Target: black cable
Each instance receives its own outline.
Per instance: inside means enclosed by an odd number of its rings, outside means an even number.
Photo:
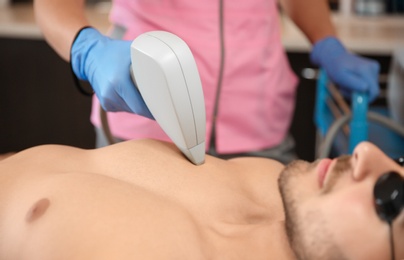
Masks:
[[[215,135],[216,129],[216,122],[218,111],[219,102],[221,91],[222,86],[224,69],[225,55],[225,47],[224,24],[224,5],[223,0],[219,0],[219,25],[220,47],[220,60],[219,75],[218,79],[216,95],[215,99],[213,115],[211,133],[210,143],[209,147],[213,149],[209,149],[209,153],[214,156],[218,156],[216,149],[216,133]]]

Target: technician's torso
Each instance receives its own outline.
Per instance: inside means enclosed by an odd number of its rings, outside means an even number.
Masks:
[[[173,147],[152,142],[142,142],[135,145],[127,143],[92,152],[85,152],[76,150],[62,151],[57,147],[44,147],[20,155],[0,164],[0,224],[1,230],[0,259],[7,259],[149,259],[253,259],[287,259],[283,252],[286,248],[282,222],[282,212],[275,192],[262,192],[276,188],[276,182],[272,184],[271,172],[280,166],[257,162],[257,169],[250,169],[249,173],[243,172],[243,166],[236,167],[209,157],[205,165],[196,167],[187,162],[179,152],[173,152]],[[35,219],[27,219],[27,213],[34,203],[45,198],[50,202],[44,214]],[[264,165],[268,166],[268,174],[262,174],[256,171]],[[41,150],[52,149],[52,154],[41,155]],[[8,170],[14,163],[13,174]],[[154,153],[149,153],[147,149],[153,149]],[[252,178],[244,178],[247,173]],[[107,176],[92,173],[98,172]]]
[[[204,92],[207,119],[206,144],[210,139],[214,122],[216,126],[216,148],[219,153],[236,153],[263,149],[275,146],[283,140],[290,124],[294,107],[294,97],[296,85],[296,78],[290,67],[281,42],[280,27],[276,0],[205,0],[201,1],[189,0],[114,0],[110,17],[112,23],[127,28],[124,39],[130,40],[147,31],[162,30],[176,34],[188,44],[195,58],[200,75]],[[138,116],[124,113],[109,113],[109,120],[113,134],[124,139],[148,138],[169,140],[155,122]],[[92,115],[92,122],[100,127],[98,102],[95,97]]]

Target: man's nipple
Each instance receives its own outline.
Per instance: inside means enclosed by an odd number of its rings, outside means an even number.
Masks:
[[[28,211],[25,219],[28,223],[32,222],[36,220],[45,214],[50,205],[50,203],[49,199],[45,198],[43,198],[34,203]]]

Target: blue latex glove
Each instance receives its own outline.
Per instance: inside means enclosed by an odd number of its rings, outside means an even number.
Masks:
[[[378,81],[380,66],[376,61],[355,55],[347,51],[339,40],[333,37],[326,37],[316,43],[313,47],[310,57],[311,61],[325,70],[327,74],[333,82],[339,86],[340,90],[344,96],[349,97],[351,96],[352,91],[368,92],[370,102],[376,99],[380,90]]]
[[[94,28],[89,27],[81,30],[73,43],[71,50],[71,60],[72,68],[75,74],[79,79],[89,81],[104,110],[113,112],[120,111],[124,111],[138,114],[153,119],[153,118],[138,90],[131,79],[130,72],[131,59],[130,50],[131,41],[114,40],[101,34]]]

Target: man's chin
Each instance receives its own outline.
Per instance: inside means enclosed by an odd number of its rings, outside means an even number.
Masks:
[[[285,168],[280,175],[278,182],[278,185],[280,192],[285,214],[285,228],[288,240],[291,247],[297,259],[303,259],[299,244],[299,239],[297,235],[299,233],[297,229],[298,225],[295,223],[296,219],[297,211],[297,202],[293,195],[293,188],[294,180],[298,177],[295,169],[298,169],[300,165],[297,164],[300,162],[293,162],[285,167]]]
[[[296,164],[292,164],[287,166],[280,176],[278,182],[285,213],[285,228],[290,245],[297,259],[305,260],[338,259],[346,259],[332,241],[332,234],[328,228],[328,224],[321,212],[310,207],[311,203],[307,199],[303,185],[307,180],[303,174],[312,172],[312,168],[317,165],[297,162]]]

